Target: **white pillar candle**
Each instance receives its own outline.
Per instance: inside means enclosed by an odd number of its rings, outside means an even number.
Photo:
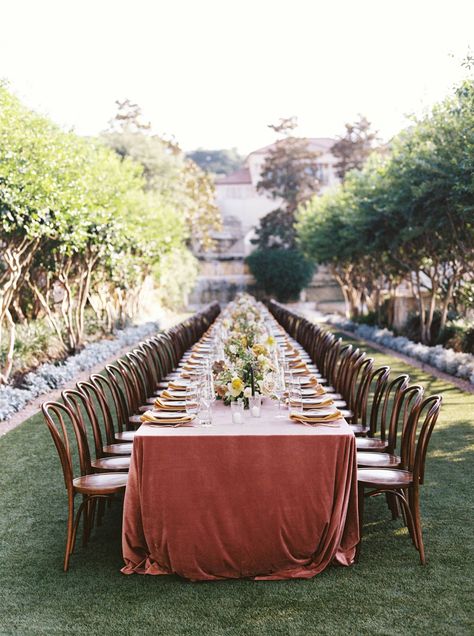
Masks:
[[[234,424],[241,424],[242,422],[242,417],[241,413],[237,411],[232,414],[232,419]]]
[[[251,409],[251,413],[252,417],[260,417],[260,408],[257,406],[253,406]]]

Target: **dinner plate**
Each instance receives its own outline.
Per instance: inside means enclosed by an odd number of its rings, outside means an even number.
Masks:
[[[167,393],[172,396],[181,400],[182,400],[183,395],[183,391],[178,390],[174,389],[168,389],[170,388],[166,389]],[[176,400],[172,402],[175,404],[177,403],[177,400]]]
[[[316,418],[319,418],[327,416],[336,414],[339,410],[336,408],[331,406],[331,407],[317,409],[315,410],[293,411],[290,413],[296,417],[301,416],[307,418],[313,416]]]
[[[304,397],[302,399],[302,403],[305,404],[320,404],[328,401],[332,398],[325,396],[327,395],[320,395],[322,396]]]
[[[154,419],[167,420],[172,420],[187,419],[191,417],[186,411],[178,411],[168,412],[157,410],[152,410],[151,415]]]

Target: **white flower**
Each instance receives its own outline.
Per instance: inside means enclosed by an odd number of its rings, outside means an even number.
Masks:
[[[251,397],[252,393],[252,391],[251,387],[246,387],[243,394],[245,398],[247,398]]]
[[[235,354],[237,353],[237,349],[236,345],[230,345],[229,349],[230,353]]]
[[[269,361],[267,357],[265,355],[261,354],[257,357],[257,360],[261,365],[264,368],[268,367],[269,363]]]
[[[267,374],[263,380],[261,384],[261,390],[262,394],[268,396],[272,396],[274,392],[275,388],[275,382],[273,376],[269,374]]]

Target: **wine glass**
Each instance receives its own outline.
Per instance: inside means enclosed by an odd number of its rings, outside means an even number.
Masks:
[[[213,386],[210,382],[206,381],[202,385],[199,392],[199,415],[201,422],[201,426],[206,427],[212,426],[212,406],[215,400],[215,394]]]
[[[275,372],[274,377],[274,388],[273,392],[278,402],[278,412],[276,416],[278,418],[286,418],[286,416],[282,410],[282,399],[285,393],[285,383],[284,372],[280,369]]]
[[[185,407],[186,413],[194,419],[197,415],[198,411],[198,398],[195,386],[188,386],[186,390],[185,399]]]
[[[299,381],[297,381],[289,387],[289,405],[290,411],[295,411],[299,412],[303,411],[303,403],[301,387]]]

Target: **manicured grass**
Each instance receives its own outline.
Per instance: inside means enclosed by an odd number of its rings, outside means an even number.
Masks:
[[[66,519],[66,496],[56,452],[41,416],[35,416],[0,440],[0,634],[9,634],[236,634],[308,635],[313,634],[472,634],[473,518],[472,502],[474,397],[392,357],[373,352],[377,362],[391,365],[395,373],[408,372],[414,381],[422,383],[429,393],[441,392],[445,398],[442,413],[431,441],[426,482],[422,494],[422,512],[428,565],[420,567],[417,554],[399,521],[392,522],[383,498],[367,501],[363,548],[360,563],[352,568],[331,567],[314,579],[277,582],[232,581],[194,584],[172,577],[121,576],[120,505],[107,511],[103,527],[96,530],[86,550],[78,543],[68,574],[62,572]]]

